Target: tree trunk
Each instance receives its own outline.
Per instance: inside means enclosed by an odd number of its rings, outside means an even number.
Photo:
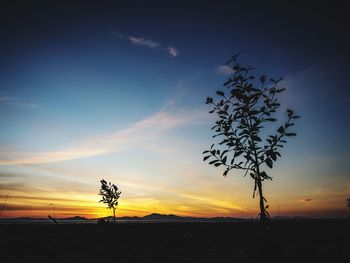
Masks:
[[[116,222],[115,209],[114,207],[113,209],[113,219],[114,225]]]
[[[265,208],[265,200],[263,194],[262,185],[260,177],[258,177],[257,182],[259,194],[260,202],[260,208],[259,221],[262,222],[268,222],[270,219],[267,212]]]

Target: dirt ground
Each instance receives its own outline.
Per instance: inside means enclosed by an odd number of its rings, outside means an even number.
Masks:
[[[347,262],[350,254],[350,220],[301,221],[273,222],[268,226],[253,222],[219,223],[128,223],[113,225],[81,224],[54,225],[42,224],[6,224],[0,225],[0,262],[129,262],[259,262],[322,262],[329,259],[335,262]]]

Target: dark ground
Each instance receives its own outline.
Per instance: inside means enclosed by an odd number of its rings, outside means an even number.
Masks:
[[[349,262],[350,248],[350,220],[319,221],[306,221],[272,222],[269,227],[254,222],[230,223],[130,223],[114,225],[81,224],[61,225],[35,224],[24,224],[0,225],[0,262],[7,262],[140,262],[262,262],[278,262],[322,262],[328,260],[335,262]]]

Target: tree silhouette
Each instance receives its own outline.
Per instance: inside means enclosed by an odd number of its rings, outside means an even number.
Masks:
[[[233,169],[239,169],[244,171],[244,177],[249,173],[255,184],[254,183],[253,199],[258,192],[260,199],[260,207],[259,220],[265,222],[270,220],[270,216],[267,211],[268,205],[263,193],[263,189],[262,185],[263,181],[272,179],[265,170],[266,166],[273,169],[273,164],[281,155],[279,151],[287,141],[284,138],[297,135],[289,131],[290,127],[294,125],[293,120],[300,117],[295,115],[293,111],[289,109],[287,111],[287,120],[283,125],[279,126],[276,132],[272,135],[264,136],[271,128],[271,124],[278,120],[272,116],[280,106],[277,96],[286,89],[278,88],[277,85],[283,78],[277,80],[273,79],[267,80],[266,76],[262,76],[257,80],[251,75],[252,67],[248,65],[242,65],[237,61],[238,53],[225,64],[232,69],[232,73],[228,80],[223,84],[227,91],[217,91],[218,98],[214,101],[213,97],[208,97],[206,103],[213,106],[212,110],[208,113],[216,113],[218,118],[215,124],[212,128],[214,132],[213,138],[218,137],[220,141],[212,145],[209,150],[202,152],[205,156],[203,160],[216,167],[224,166],[225,170],[223,174],[226,177],[229,171]]]
[[[116,220],[115,211],[118,204],[118,200],[122,192],[118,191],[118,187],[110,182],[108,183],[103,179],[99,181],[101,182],[101,188],[98,194],[102,196],[102,199],[98,202],[102,202],[106,204],[108,209],[113,209],[113,222],[116,223]]]

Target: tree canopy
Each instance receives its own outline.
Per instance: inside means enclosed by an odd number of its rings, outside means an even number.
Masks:
[[[223,174],[225,178],[232,169],[238,169],[244,171],[245,177],[248,173],[255,183],[254,185],[253,198],[257,191],[260,197],[260,212],[259,216],[262,221],[266,221],[270,219],[269,214],[265,205],[266,200],[263,194],[262,185],[263,180],[273,180],[266,170],[266,168],[272,169],[274,164],[281,155],[280,151],[287,142],[286,138],[296,136],[296,133],[290,131],[291,127],[295,125],[294,120],[299,118],[292,109],[287,109],[287,119],[283,124],[279,125],[275,133],[266,136],[267,128],[278,120],[274,116],[281,105],[278,99],[278,95],[286,89],[278,86],[282,79],[268,79],[265,75],[257,79],[252,74],[254,68],[248,65],[242,65],[237,61],[238,53],[225,64],[232,69],[232,74],[223,85],[226,90],[218,90],[216,99],[208,97],[205,103],[213,106],[209,113],[217,115],[217,119],[212,129],[214,133],[213,138],[219,137],[219,142],[212,144],[209,150],[204,151],[204,161],[208,161],[210,165],[217,167],[221,166],[225,167]]]

